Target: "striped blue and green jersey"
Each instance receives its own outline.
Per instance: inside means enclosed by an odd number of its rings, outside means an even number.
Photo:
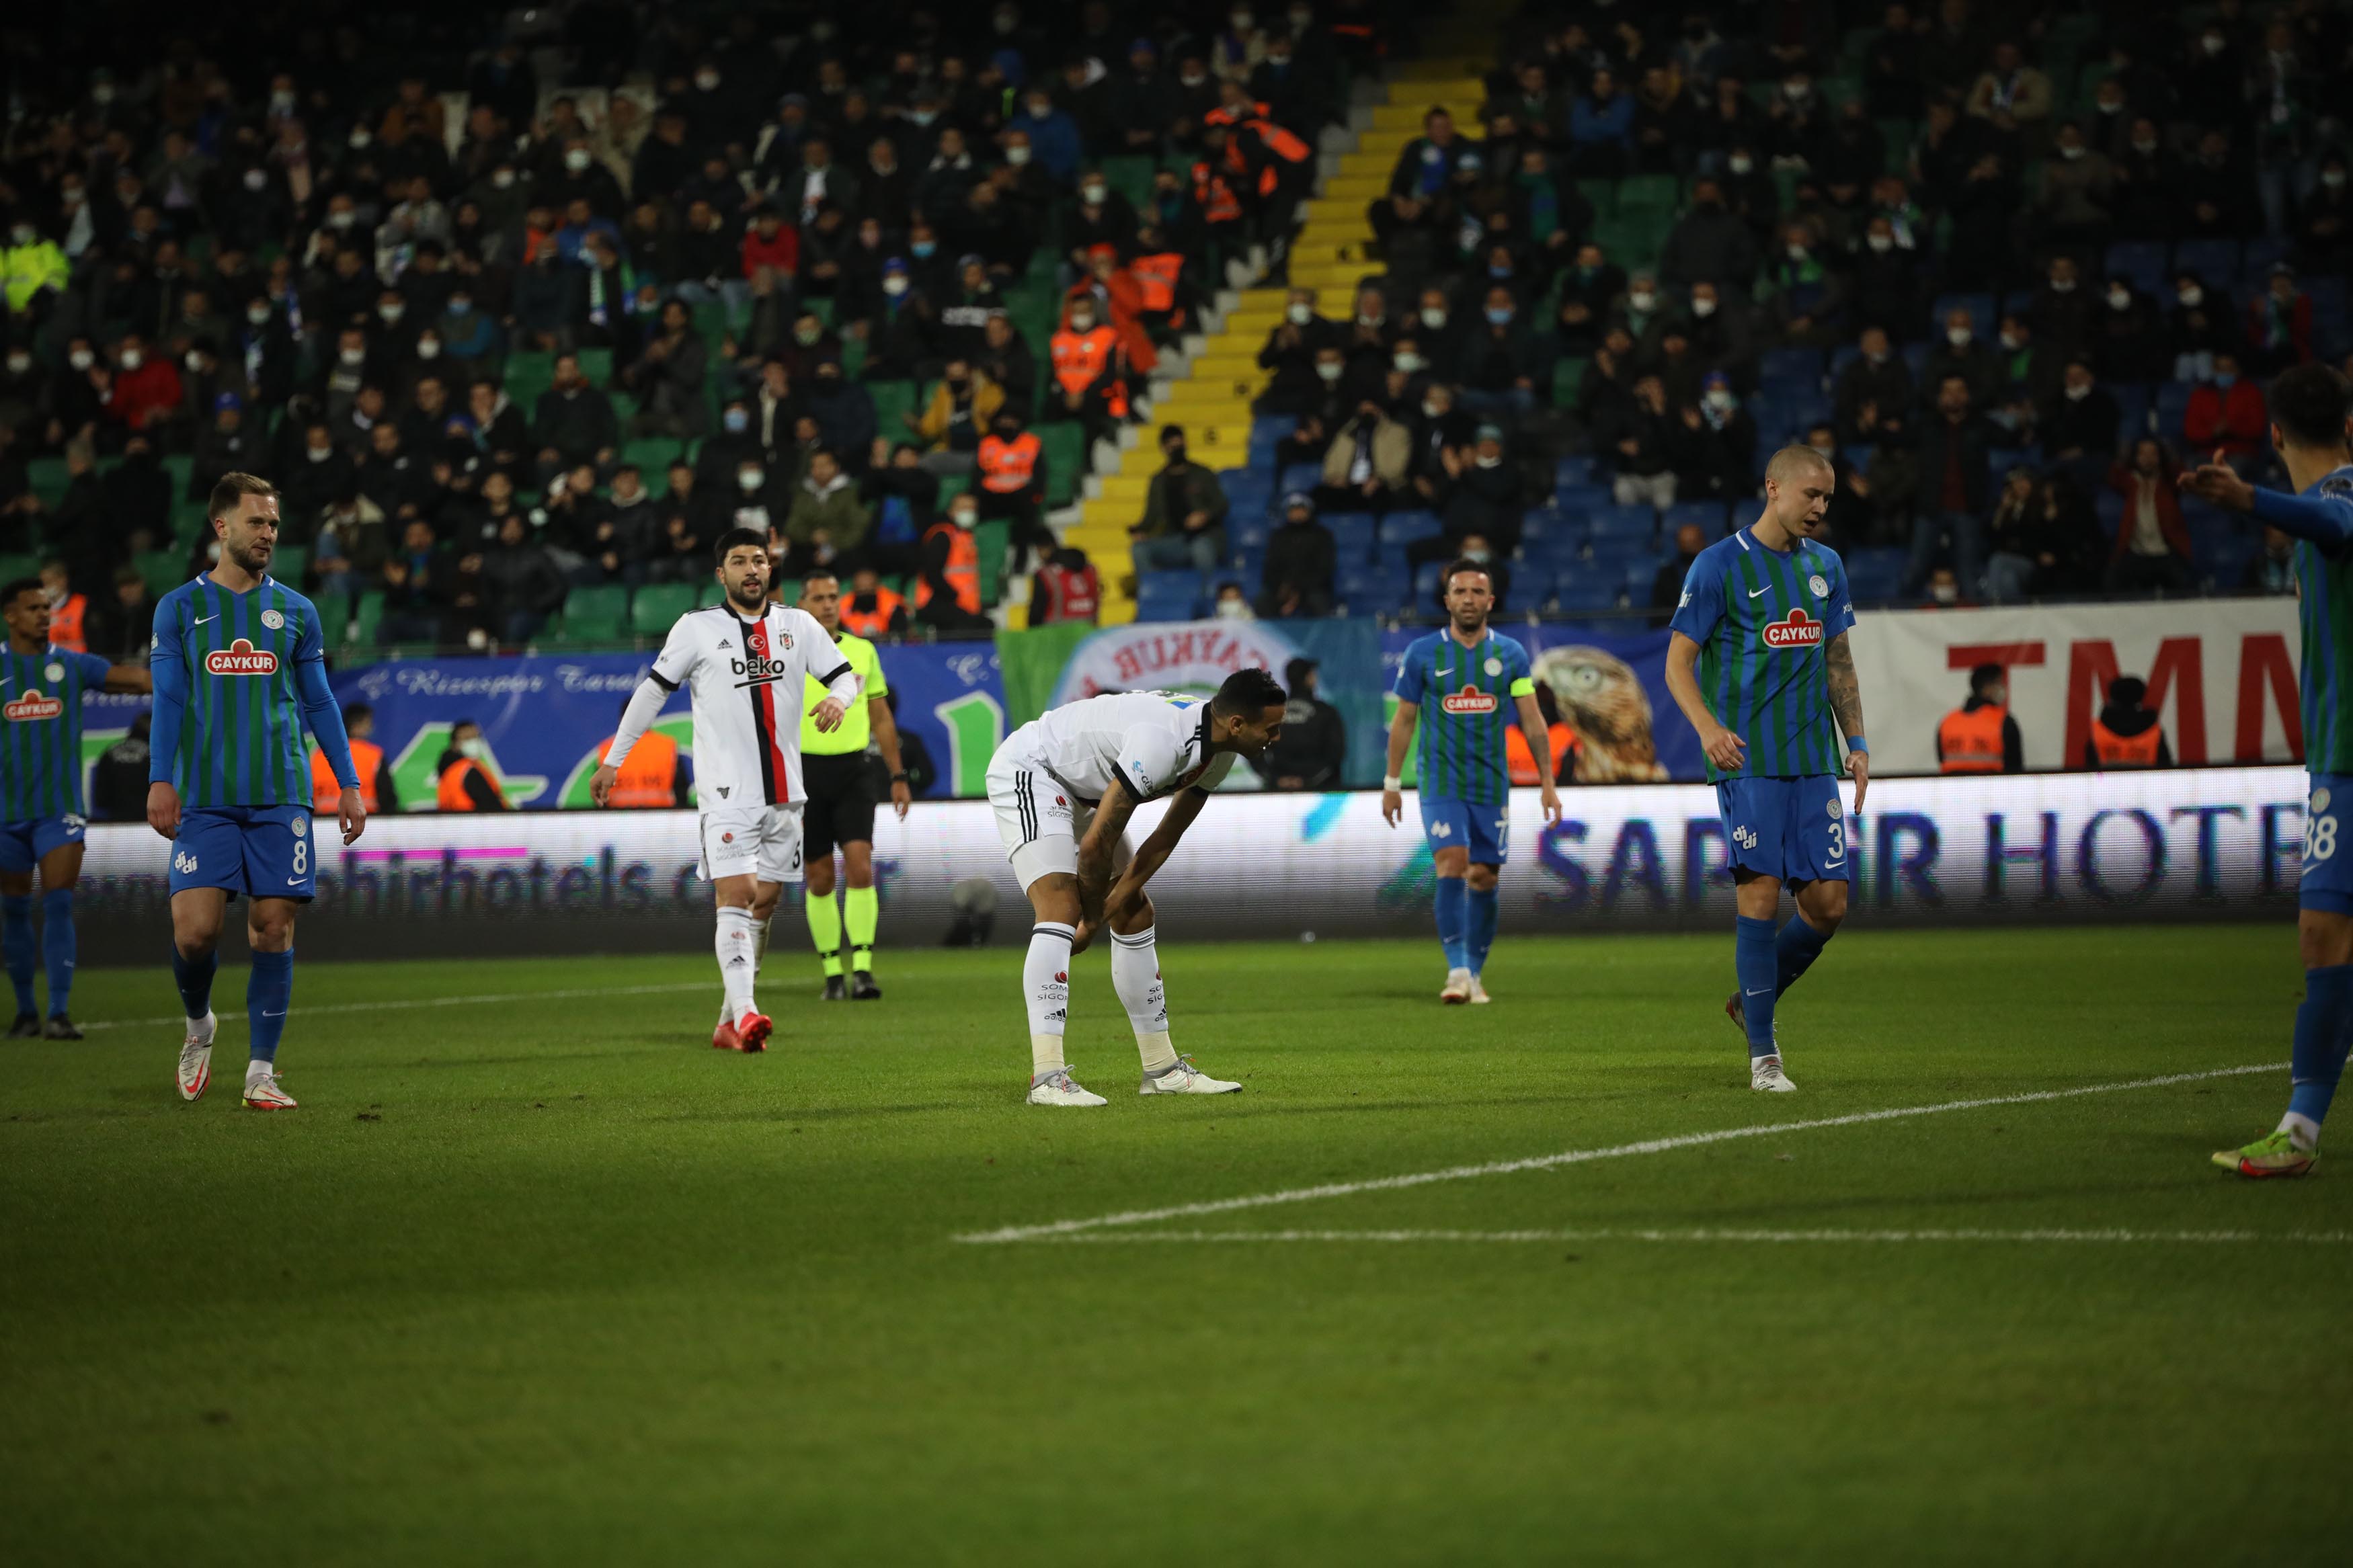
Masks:
[[[2254,517],[2300,539],[2296,552],[2301,637],[2300,706],[2306,766],[2315,773],[2353,773],[2353,465],[2336,469],[2295,497],[2258,489],[2253,511]]]
[[[1729,772],[1709,763],[1710,781],[1749,776],[1799,777],[1836,773],[1841,768],[1827,682],[1827,644],[1856,623],[1848,584],[1840,556],[1828,547],[1805,540],[1785,553],[1767,549],[1747,527],[1702,551],[1693,561],[1671,626],[1700,646],[1697,679],[1710,713],[1745,743],[1745,766]]]
[[[0,645],[0,819],[14,822],[84,814],[81,752],[83,693],[102,688],[111,665],[103,658],[47,646],[37,655],[19,654],[11,643]]]
[[[1449,628],[1416,639],[1404,652],[1393,690],[1399,700],[1418,706],[1419,789],[1426,795],[1487,805],[1503,802],[1509,787],[1505,733],[1515,697],[1535,694],[1530,658],[1523,645],[1489,628],[1472,645],[1463,645]]]
[[[152,659],[155,712],[151,742],[151,781],[174,784],[184,809],[312,805],[305,721],[340,782],[356,780],[342,721],[326,677],[323,643],[317,610],[308,599],[268,576],[246,594],[234,593],[206,574],[165,594],[156,607]]]

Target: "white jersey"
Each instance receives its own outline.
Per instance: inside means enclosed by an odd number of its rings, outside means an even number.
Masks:
[[[1212,790],[1229,773],[1236,754],[1229,752],[1208,755],[1209,703],[1207,699],[1149,691],[1104,695],[1078,700],[1048,712],[1008,736],[999,754],[1029,761],[1090,807],[1099,804],[1114,776],[1138,802],[1164,797],[1189,786]]]
[[[694,770],[699,801],[705,811],[746,804],[800,805],[804,793],[800,745],[805,681],[812,678],[847,706],[858,697],[858,679],[822,625],[803,610],[771,605],[756,619],[743,620],[729,603],[681,616],[652,666],[649,678],[668,692],[689,685],[692,702]],[[607,761],[617,767],[628,754],[617,740]]]

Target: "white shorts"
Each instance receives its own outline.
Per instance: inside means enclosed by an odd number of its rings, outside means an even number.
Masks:
[[[707,882],[747,873],[771,884],[803,879],[802,807],[798,803],[780,805],[758,804],[702,809],[699,818],[702,876]]]
[[[1017,879],[1025,891],[1044,875],[1076,873],[1078,846],[1094,818],[1094,808],[1081,802],[1029,758],[1010,757],[1001,751],[992,761],[986,777],[987,794],[1001,839]],[[1115,865],[1126,860],[1124,843],[1113,858]]]

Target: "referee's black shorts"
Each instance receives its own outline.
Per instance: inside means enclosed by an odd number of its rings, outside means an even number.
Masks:
[[[804,753],[803,767],[806,795],[803,819],[805,855],[808,858],[829,858],[839,845],[871,842],[878,796],[874,762],[866,752],[832,754]]]

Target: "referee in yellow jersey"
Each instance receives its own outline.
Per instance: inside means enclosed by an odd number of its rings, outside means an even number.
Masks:
[[[804,834],[806,908],[810,936],[823,963],[826,1000],[874,1000],[882,994],[871,971],[879,908],[872,862],[872,828],[881,782],[871,750],[879,750],[892,808],[903,820],[913,799],[887,699],[888,688],[874,644],[841,628],[841,584],[832,572],[812,571],[802,578],[798,605],[824,626],[860,680],[861,695],[836,731],[820,732],[807,713],[819,698],[806,700],[801,742],[805,784]],[[835,848],[839,847],[846,892],[839,907],[835,902]],[[846,978],[842,953],[846,933],[849,957]]]

